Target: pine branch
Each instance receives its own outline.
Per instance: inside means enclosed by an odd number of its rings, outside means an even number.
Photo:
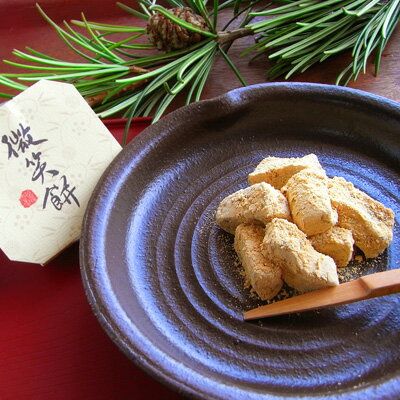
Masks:
[[[102,118],[123,114],[128,120],[125,137],[131,120],[136,116],[153,114],[155,121],[160,118],[179,94],[185,92],[187,104],[200,99],[216,57],[222,57],[243,86],[247,84],[228,52],[233,42],[246,36],[255,36],[255,44],[244,50],[243,55],[253,54],[252,59],[266,53],[273,65],[268,71],[269,78],[290,77],[343,52],[351,52],[352,61],[339,75],[336,83],[345,85],[366,71],[368,61],[374,53],[375,74],[379,72],[383,52],[400,18],[400,0],[292,0],[276,1],[277,6],[271,8],[271,3],[259,0],[244,1],[240,0],[211,1],[207,9],[207,0],[165,0],[172,8],[163,7],[154,0],[138,0],[140,11],[118,2],[117,6],[142,21],[142,26],[104,24],[88,20],[82,13],[81,20],[71,20],[72,25],[65,21],[61,27],[55,24],[37,4],[38,11],[57,33],[63,43],[80,58],[81,62],[70,62],[59,59],[27,47],[25,51],[14,50],[13,54],[18,60],[3,60],[7,64],[24,71],[19,73],[7,73],[0,76],[0,85],[19,91],[28,88],[23,82],[34,82],[40,79],[59,80],[73,84]],[[220,11],[231,9],[231,17],[221,31],[217,30]],[[153,35],[166,42],[169,52],[161,52],[156,49],[159,44]],[[11,98],[8,93],[0,93],[1,98]],[[230,30],[229,26],[234,22],[238,29]],[[118,41],[113,39],[117,33]],[[194,35],[195,41],[189,40]]]
[[[240,38],[248,36],[253,35],[253,31],[249,28],[241,28],[236,30],[230,31],[224,31],[218,32],[217,42],[221,45],[231,43],[236,40]]]
[[[85,99],[91,107],[95,107],[103,103],[105,99],[109,97],[109,91],[104,91],[91,96],[86,94]],[[144,85],[149,81],[145,79],[122,88],[116,93],[112,96],[110,98],[116,97],[120,97],[128,92],[132,92]],[[131,73],[140,74],[144,74],[150,71],[149,70],[135,66],[130,66],[129,69]],[[77,87],[82,89],[82,85]]]
[[[255,51],[259,54],[267,53],[269,58],[274,64],[268,72],[268,78],[273,79],[283,76],[287,79],[296,73],[302,73],[316,63],[320,63],[333,56],[352,49],[352,63],[339,74],[336,84],[342,84],[347,85],[351,79],[356,80],[361,72],[365,73],[368,61],[375,49],[377,49],[374,62],[376,74],[378,73],[383,51],[391,34],[398,23],[400,18],[400,0],[379,1],[375,0],[330,0],[320,1],[300,0],[291,2],[283,6],[259,12],[250,13],[254,16],[269,18],[246,26],[255,33],[260,34],[256,44],[245,50],[243,56]]]

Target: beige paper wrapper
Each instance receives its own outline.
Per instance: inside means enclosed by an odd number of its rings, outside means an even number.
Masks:
[[[40,81],[0,107],[0,247],[11,260],[44,264],[80,237],[82,220],[88,201],[95,186],[103,172],[122,148],[78,92],[73,85],[50,81]]]

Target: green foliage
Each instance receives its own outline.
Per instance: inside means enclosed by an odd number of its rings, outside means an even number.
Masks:
[[[246,26],[259,35],[256,45],[245,50],[245,54],[254,51],[258,53],[267,53],[269,58],[274,64],[268,72],[269,79],[273,79],[283,76],[287,79],[296,73],[302,73],[313,65],[322,62],[331,57],[347,50],[351,50],[352,60],[349,66],[339,74],[336,83],[347,85],[351,79],[356,79],[361,71],[366,72],[367,61],[375,50],[375,72],[378,73],[383,50],[400,18],[400,0],[381,1],[377,0],[329,0],[323,1],[311,0],[288,1],[286,5],[251,14],[255,16],[270,17]]]
[[[80,93],[89,100],[100,95],[101,103],[93,106],[100,117],[106,118],[121,113],[130,120],[136,116],[146,116],[152,113],[154,122],[158,120],[170,104],[185,88],[189,88],[186,103],[199,100],[212,66],[215,56],[222,51],[224,58],[243,84],[243,79],[230,58],[221,48],[216,40],[217,36],[216,26],[219,10],[228,5],[219,5],[218,1],[214,0],[213,10],[210,14],[202,0],[192,0],[185,2],[178,0],[169,0],[171,7],[180,7],[189,6],[197,13],[203,16],[209,27],[209,31],[204,31],[177,17],[161,6],[147,0],[139,0],[141,12],[119,2],[118,6],[146,22],[154,12],[162,13],[165,17],[188,30],[202,34],[205,40],[188,48],[161,54],[145,39],[146,31],[145,27],[113,25],[87,21],[84,14],[80,21],[72,20],[71,24],[85,29],[86,35],[75,29],[64,20],[64,27],[60,27],[52,21],[38,5],[37,8],[45,20],[54,28],[61,39],[70,49],[83,58],[84,62],[71,63],[46,55],[28,47],[25,52],[14,49],[13,53],[24,63],[4,60],[7,64],[24,69],[25,72],[0,75],[0,84],[18,90],[23,90],[27,87],[18,81],[36,81],[42,79],[55,80],[73,83]],[[115,34],[129,34],[124,40],[114,41],[109,38]],[[12,97],[3,93],[1,97]],[[146,55],[149,50],[152,54]]]
[[[22,82],[32,82],[42,79],[57,80],[72,83],[94,108],[101,118],[122,114],[130,120],[134,117],[153,115],[156,122],[180,93],[186,92],[186,104],[200,99],[215,58],[219,55],[233,71],[243,86],[246,82],[228,54],[232,41],[243,36],[255,35],[256,43],[245,50],[243,56],[252,53],[256,56],[267,54],[273,65],[267,73],[271,79],[283,76],[287,78],[344,51],[350,51],[352,56],[351,64],[338,76],[337,84],[346,84],[366,70],[367,63],[373,52],[376,73],[378,72],[383,51],[400,18],[400,0],[285,0],[277,1],[278,5],[259,0],[244,1],[240,0],[213,1],[208,4],[207,0],[168,0],[169,7],[189,7],[205,20],[208,30],[203,30],[177,17],[166,8],[157,4],[155,0],[138,0],[140,11],[118,2],[120,8],[143,21],[143,26],[121,26],[88,21],[83,13],[80,20],[58,26],[37,6],[42,16],[55,30],[63,42],[81,58],[82,62],[69,62],[55,58],[28,47],[24,51],[14,50],[13,53],[20,61],[3,60],[8,64],[24,70],[20,73],[8,73],[0,75],[0,84],[19,91],[27,87]],[[145,25],[153,13],[159,13],[172,22],[188,30],[201,34],[204,40],[187,48],[166,53],[159,52],[148,42]],[[232,17],[221,31],[217,31],[218,19],[221,10],[231,9]],[[236,25],[239,29],[230,32],[229,26],[240,18]],[[10,98],[10,94],[0,93],[0,97]],[[113,39],[117,33],[119,40]]]

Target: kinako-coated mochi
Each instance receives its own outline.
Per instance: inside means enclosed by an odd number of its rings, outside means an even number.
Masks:
[[[291,177],[281,191],[286,195],[290,208],[293,221],[307,236],[315,235],[326,231],[335,225],[338,219],[337,213],[332,207],[327,185],[328,179],[324,171],[320,170],[305,169]]]
[[[269,300],[278,294],[284,282],[299,291],[303,292],[338,285],[337,267],[345,267],[352,260],[354,245],[358,246],[364,253],[367,258],[376,257],[388,247],[393,237],[394,215],[393,211],[357,188],[351,183],[340,177],[328,178],[317,158],[313,153],[303,157],[280,158],[276,157],[268,157],[261,161],[253,172],[249,174],[248,180],[251,185],[224,198],[219,205],[216,214],[216,222],[224,230],[235,235],[234,246],[244,270],[246,286],[251,286],[256,294],[263,300]]]
[[[290,213],[288,203],[284,195],[267,183],[259,183],[238,191],[228,196],[221,201],[216,213],[216,222],[221,228],[233,235],[237,226],[242,223],[250,223],[264,225],[276,217],[290,219]]]
[[[339,284],[336,265],[332,258],[316,251],[311,244],[307,237],[295,224],[283,219],[276,218],[266,225],[264,240],[261,247],[264,255],[272,264],[279,265],[282,271],[283,280],[290,286],[301,292],[314,290]]]
[[[347,266],[351,259],[353,254],[354,241],[351,230],[335,226],[328,230],[328,231],[309,237],[309,239],[313,247],[319,252],[333,258],[337,266],[341,268]]]
[[[248,179],[249,184],[253,184],[261,182],[265,182],[270,184],[280,190],[294,174],[295,174],[306,168],[323,171],[322,167],[318,160],[317,156],[314,154],[310,154],[303,157],[293,157],[285,158],[273,157],[271,156],[264,159],[259,163],[253,172],[249,174]]]
[[[355,245],[361,249],[367,258],[372,258],[376,257],[384,251],[389,245],[393,237],[394,215],[393,211],[355,187],[353,184],[340,177],[334,177],[328,181],[329,194],[333,205],[336,209],[338,213],[338,226],[345,228],[351,231],[355,241]]]
[[[245,285],[253,287],[253,289],[262,300],[267,300],[271,299],[278,294],[281,289],[283,284],[281,271],[280,267],[270,262],[261,252],[261,246],[264,236],[264,227],[252,224],[241,224],[236,228],[234,246],[236,252],[243,267],[245,276]]]

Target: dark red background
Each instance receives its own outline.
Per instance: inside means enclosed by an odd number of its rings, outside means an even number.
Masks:
[[[120,352],[103,331],[92,313],[85,296],[80,277],[78,253],[78,244],[74,244],[49,264],[43,267],[38,265],[12,262],[0,251],[0,400],[28,399],[33,400],[64,400],[83,399],[87,400],[118,399],[181,399],[179,395],[158,383],[137,367]],[[105,123],[118,139],[122,136],[124,121],[116,121]],[[133,123],[131,136],[135,135],[148,125],[149,120],[140,120]]]
[[[155,381],[124,356],[105,334],[92,313],[85,296],[80,277],[78,253],[78,244],[75,244],[44,268],[38,265],[10,262],[0,250],[0,400],[64,400],[85,399],[89,400],[116,399],[180,399],[179,395]],[[41,18],[34,7],[35,1],[23,0],[0,0],[0,59],[9,58],[13,48],[23,49],[27,45],[59,57],[74,58],[71,53],[65,52],[65,48],[51,28]],[[128,24],[132,18],[115,6],[115,1],[44,0],[39,2],[49,15],[59,23],[63,19],[78,18],[83,9],[91,20],[112,21],[119,24]],[[124,125],[124,121],[115,121],[106,124],[116,137],[121,137]],[[134,122],[131,135],[137,134],[149,124],[148,120]],[[0,72],[11,69],[4,65],[0,65]]]
[[[120,352],[103,331],[92,313],[84,295],[79,273],[78,245],[74,244],[46,267],[11,262],[0,252],[0,400],[35,400],[114,399],[119,400],[136,399],[181,399],[179,395],[159,384],[135,366]],[[13,48],[23,50],[27,45],[59,58],[74,59],[74,55],[68,51],[48,24],[42,20],[35,9],[35,0],[0,0],[0,59],[16,59],[10,55]],[[82,10],[89,20],[122,24],[138,24],[134,17],[130,16],[115,6],[115,0],[37,0],[49,16],[59,23],[64,19],[78,19]],[[398,69],[400,54],[399,34],[398,29],[383,55],[381,74],[376,79],[370,71],[351,86],[389,97],[394,100],[400,100],[400,77]],[[265,82],[266,61],[262,57],[249,66],[247,58],[239,58],[240,51],[253,43],[251,36],[239,40],[233,45],[230,52],[236,63],[249,83]],[[238,86],[238,82],[222,59],[216,61],[205,89],[205,97],[212,97]],[[333,83],[336,75],[348,62],[348,57],[342,56],[313,68],[295,79],[314,82]],[[122,133],[123,123],[117,121],[108,125],[110,129],[118,138]],[[137,121],[132,127],[132,134],[137,134],[147,125],[148,121]],[[4,64],[0,64],[0,73],[13,70]],[[220,24],[226,22],[230,15],[223,13]],[[131,6],[137,4],[135,0],[121,0]]]

